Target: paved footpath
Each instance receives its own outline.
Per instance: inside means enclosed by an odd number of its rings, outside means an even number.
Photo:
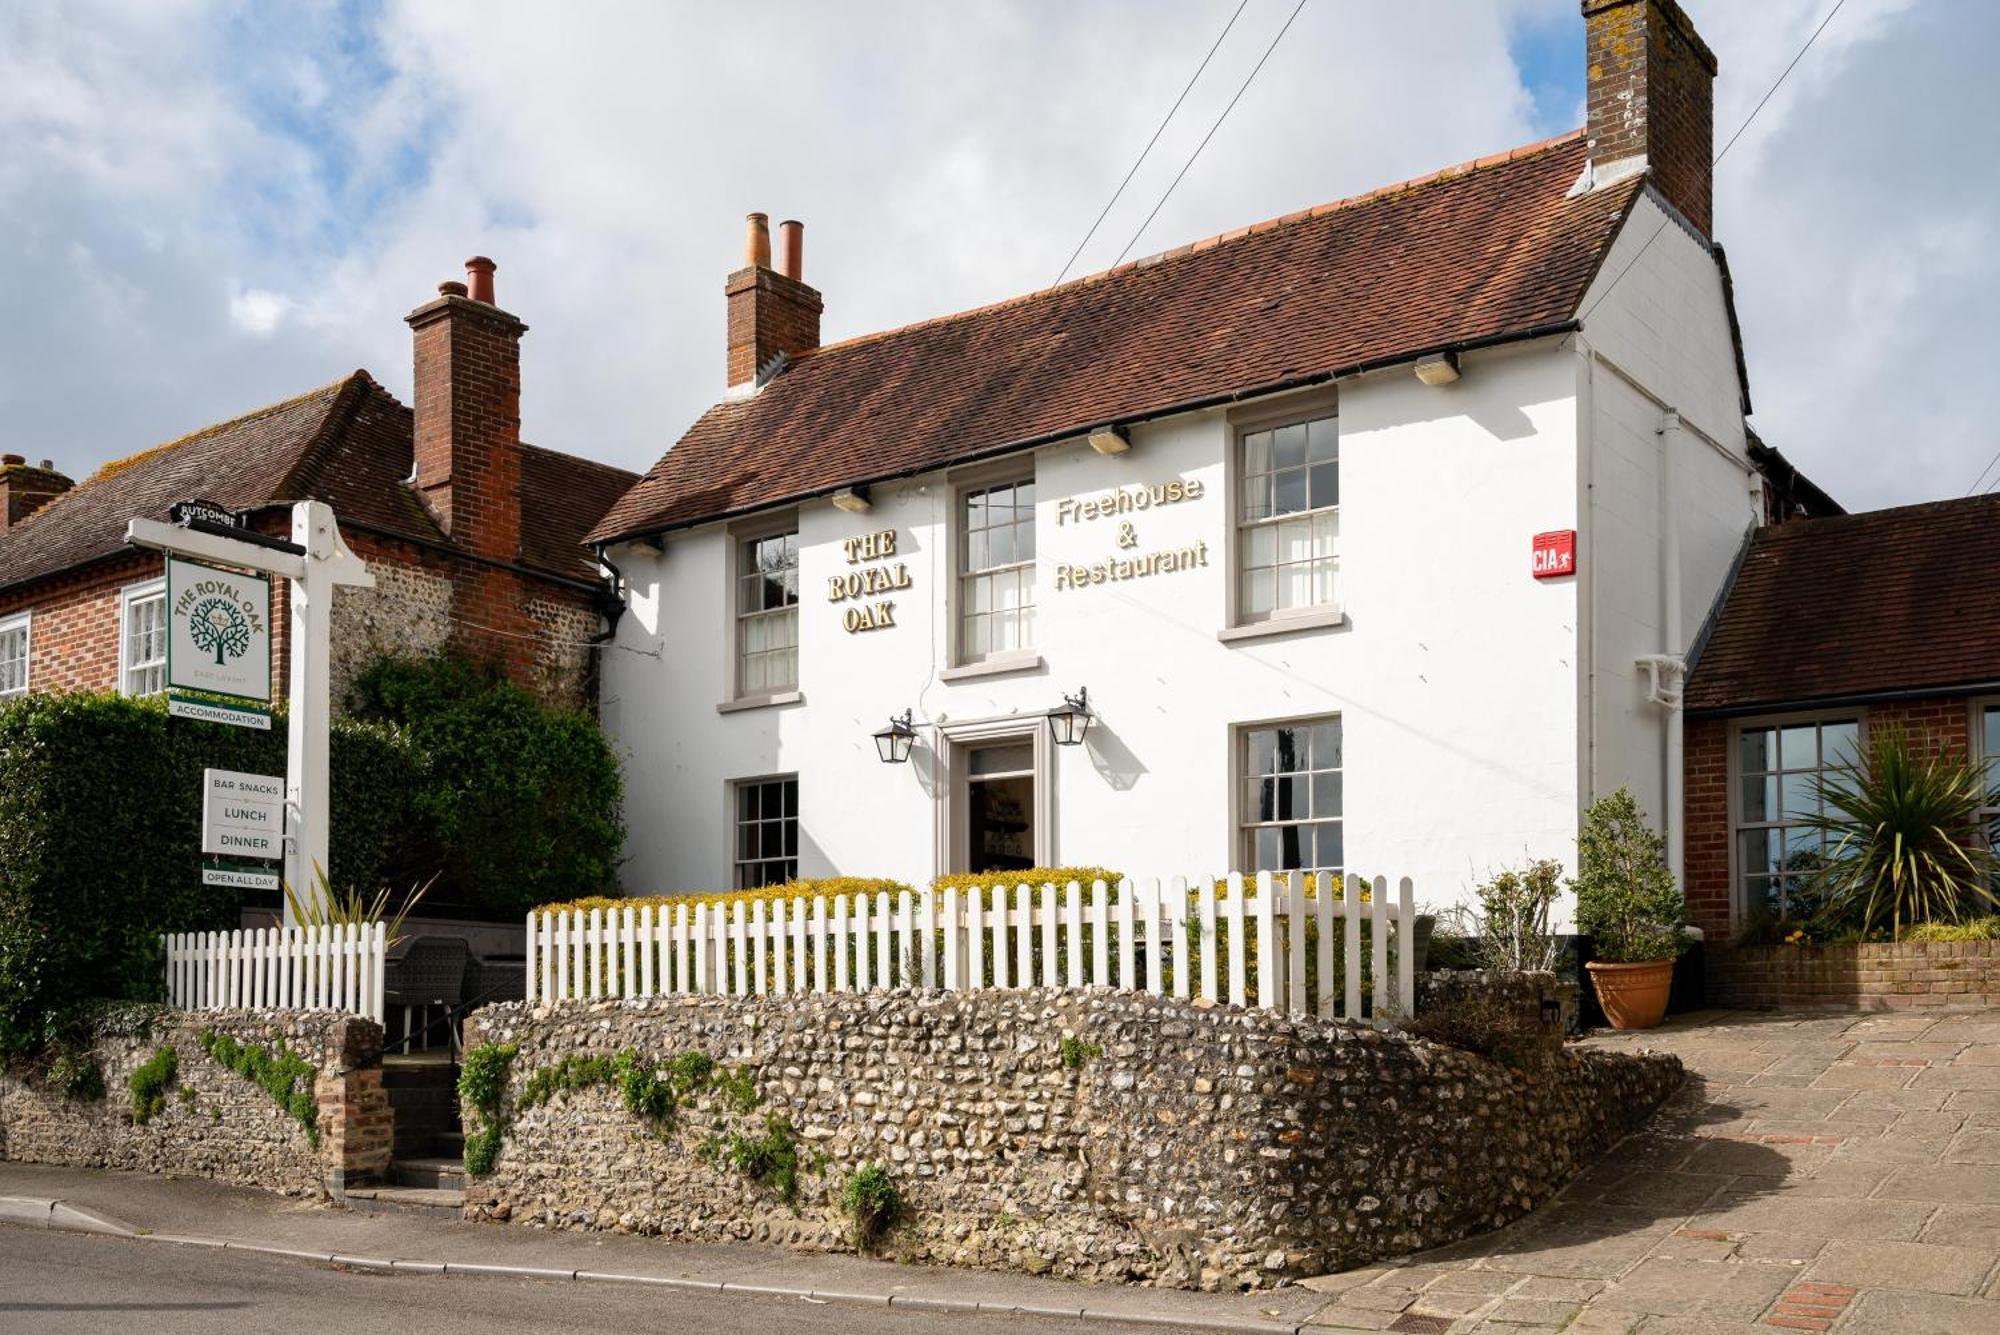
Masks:
[[[1582,1335],[1772,1335],[1799,1330],[1854,1335],[2000,1335],[2000,1010],[1939,1013],[1702,1013],[1647,1033],[1594,1038],[1596,1047],[1670,1049],[1688,1065],[1690,1081],[1646,1128],[1587,1171],[1547,1208],[1505,1230],[1389,1265],[1306,1282],[1335,1298],[1305,1328],[1461,1335],[1565,1330]]]
[[[915,1328],[981,1330],[989,1314],[1027,1330],[1079,1328],[1078,1316],[1098,1317],[1107,1333],[1140,1321],[1194,1330],[1520,1334],[1564,1330],[1583,1335],[1774,1335],[1792,1329],[1844,1335],[2000,1335],[2000,1010],[1913,1015],[1704,1013],[1644,1034],[1593,1038],[1596,1046],[1668,1048],[1688,1063],[1691,1080],[1640,1133],[1628,1138],[1541,1211],[1509,1228],[1402,1261],[1259,1294],[1207,1295],[920,1267],[759,1247],[674,1244],[617,1235],[474,1226],[411,1216],[364,1216],[199,1181],[0,1163],[0,1203],[59,1199],[159,1235],[244,1240],[242,1264],[401,1272],[405,1282],[436,1275],[441,1261],[473,1283],[585,1285],[591,1272],[741,1302],[741,1324],[704,1305],[706,1329],[844,1327],[797,1317],[805,1305],[879,1305],[913,1315]],[[69,1238],[79,1265],[109,1265],[133,1240]],[[0,1234],[0,1276],[36,1284]],[[29,1309],[0,1283],[0,1330]],[[607,1317],[624,1298],[591,1297]]]

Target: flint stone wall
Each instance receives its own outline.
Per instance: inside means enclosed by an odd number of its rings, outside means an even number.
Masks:
[[[1452,1049],[1358,1025],[1124,993],[1032,989],[949,993],[904,991],[760,998],[690,997],[485,1007],[470,1020],[466,1042],[517,1045],[502,1107],[510,1123],[492,1175],[468,1183],[467,1216],[549,1226],[609,1229],[698,1241],[762,1240],[818,1249],[848,1249],[849,1224],[837,1207],[840,1182],[864,1161],[885,1164],[907,1202],[906,1219],[882,1249],[909,1260],[1209,1289],[1269,1285],[1452,1241],[1505,1223],[1542,1202],[1681,1082],[1675,1058],[1569,1050],[1525,1074]],[[525,1110],[514,1103],[528,1077],[572,1054],[610,1055],[627,1048],[662,1061],[692,1049],[752,1075],[764,1104],[737,1114],[712,1093],[682,1103],[670,1125],[650,1129],[625,1111],[615,1087],[581,1088]],[[796,1127],[804,1161],[796,1212],[700,1149],[719,1133],[760,1130],[774,1114]],[[1089,1045],[1079,1066],[1063,1061],[1063,1038]]]
[[[102,1101],[70,1101],[25,1071],[0,1073],[0,1159],[200,1177],[299,1196],[320,1196],[386,1171],[393,1137],[392,1117],[381,1082],[381,1028],[368,1019],[339,1013],[238,1010],[190,1012],[133,1007],[112,1030],[95,1035],[90,1051],[102,1068],[106,1093]],[[213,1061],[197,1038],[206,1029],[273,1050],[281,1040],[314,1068],[319,1144],[262,1087]],[[166,1106],[142,1126],[134,1121],[129,1077],[165,1045],[175,1049],[178,1075],[166,1092]]]

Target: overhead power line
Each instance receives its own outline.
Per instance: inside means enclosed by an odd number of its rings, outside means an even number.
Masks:
[[[1162,120],[1104,207],[1050,286],[1061,283],[1146,159],[1227,36],[1249,1],[1239,0],[1239,4]]]
[[[1248,75],[1158,201],[1113,263],[1114,267],[1122,262],[1152,222],[1268,60],[1305,5],[1305,0],[1299,1]]]
[[[1718,166],[1802,60],[1847,1],[1835,0],[1834,4],[1789,63],[1712,160],[1711,167]],[[1625,275],[1631,271],[1666,227],[1669,220],[1663,219],[1639,250],[1613,278],[1611,282],[1578,318],[1583,321],[1608,297]]]

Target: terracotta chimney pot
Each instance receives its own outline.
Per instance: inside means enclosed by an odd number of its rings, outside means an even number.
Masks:
[[[469,294],[473,300],[491,305],[495,303],[494,274],[497,267],[492,259],[482,256],[473,256],[466,261],[469,289]]]
[[[796,220],[787,220],[780,223],[779,234],[778,272],[796,281],[802,281],[803,223]]]
[[[771,263],[771,247],[767,214],[760,212],[753,212],[747,215],[745,266],[752,268],[769,268]]]
[[[464,297],[468,295],[468,288],[466,284],[457,280],[446,280],[438,285],[438,291],[441,296],[451,296]]]

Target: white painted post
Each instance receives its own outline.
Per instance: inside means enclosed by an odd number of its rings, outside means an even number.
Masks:
[[[1167,902],[1165,942],[1174,962],[1174,996],[1186,1000],[1191,994],[1194,956],[1187,943],[1188,888],[1185,876],[1175,876],[1170,880]]]
[[[1335,974],[1334,963],[1334,879],[1321,872],[1314,877],[1315,899],[1314,907],[1318,938],[1317,945],[1318,995],[1316,999],[1316,1014],[1322,1018],[1332,1018],[1335,1014],[1333,983]]]
[[[1007,924],[1006,894],[1003,888],[998,885],[991,887],[990,940],[993,970],[993,988],[1002,989],[1009,987],[1008,969],[1009,947]]]
[[[1388,960],[1388,931],[1390,922],[1387,880],[1379,875],[1373,883],[1370,907],[1373,1009],[1373,1020],[1378,1027],[1389,1021],[1391,981]]]
[[[912,951],[922,949],[915,940],[915,924],[911,893],[907,890],[898,891],[897,904],[896,933],[901,937],[901,949],[895,952],[896,985],[903,988],[913,988],[918,985],[910,967]]]
[[[1092,935],[1090,984],[1099,987],[1111,986],[1110,964],[1111,918],[1109,904],[1109,887],[1102,878],[1093,880],[1090,923]]]
[[[1224,907],[1228,932],[1229,1003],[1241,1007],[1246,1002],[1246,940],[1245,893],[1243,877],[1240,873],[1230,873],[1227,880],[1227,894]]]
[[[751,904],[751,946],[753,963],[754,995],[761,996],[768,994],[769,986],[766,953],[767,923],[766,900],[758,899]]]
[[[1015,895],[1016,920],[1015,925],[1016,958],[1014,971],[1016,986],[1024,988],[1035,986],[1035,976],[1033,968],[1033,923],[1032,894],[1025,882],[1016,884]]]
[[[370,1016],[379,1024],[383,1024],[385,1017],[385,982],[387,941],[385,924],[378,920],[374,925],[374,941],[373,946],[374,968],[370,1007]]]
[[[772,905],[771,944],[772,991],[778,995],[788,995],[790,990],[790,974],[788,954],[790,927],[787,902],[779,898]]]
[[[1067,987],[1078,990],[1084,986],[1084,962],[1085,948],[1082,928],[1081,885],[1072,879],[1065,888],[1064,928],[1067,941]]]
[[[987,986],[986,958],[988,953],[982,910],[982,894],[978,888],[974,887],[967,890],[965,897],[965,931],[967,951],[967,988],[977,991]]]
[[[793,991],[801,994],[811,990],[810,957],[808,953],[808,911],[807,902],[803,896],[794,896],[791,919],[793,972]]]
[[[731,920],[730,929],[731,953],[733,965],[730,994],[736,996],[745,996],[749,986],[748,949],[748,909],[741,900],[735,902],[729,916]]]
[[[1294,869],[1288,877],[1286,934],[1288,963],[1287,1007],[1291,1014],[1307,1014],[1306,972],[1307,902],[1304,894],[1306,873]]]
[[[1055,987],[1060,985],[1058,969],[1059,950],[1058,945],[1058,922],[1056,892],[1053,882],[1044,882],[1041,888],[1040,919],[1040,939],[1042,950],[1041,986]]]
[[[877,892],[874,908],[876,955],[874,966],[874,985],[885,989],[895,986],[895,965],[892,932],[893,924],[891,902],[887,891]]]
[[[641,982],[638,970],[638,918],[635,910],[628,905],[619,910],[622,951],[622,970],[616,995],[622,998],[640,995]]]
[[[693,964],[693,949],[691,939],[691,906],[684,904],[674,905],[676,962],[675,991],[679,993],[691,993],[696,991],[692,976]]]
[[[1358,876],[1348,875],[1343,878],[1344,994],[1343,1019],[1360,1020],[1362,996],[1361,906],[1359,896],[1361,881]]]
[[[938,986],[937,969],[937,903],[934,889],[927,887],[918,893],[918,928],[921,959],[921,986],[928,991]],[[948,937],[945,945],[949,948]]]
[[[874,982],[872,965],[871,900],[865,892],[854,897],[854,984],[857,991],[869,991]]]
[[[1136,886],[1130,877],[1120,879],[1116,906],[1117,957],[1118,963],[1117,987],[1128,991],[1137,989],[1135,940],[1136,930]]]
[[[943,988],[948,991],[962,990],[964,983],[964,942],[961,935],[961,897],[957,887],[947,887],[942,897],[943,913]]]
[[[1413,884],[1410,878],[1404,877],[1399,881],[1396,937],[1397,949],[1395,1010],[1398,1015],[1410,1016],[1415,1014],[1414,980],[1415,914]]]
[[[1262,1008],[1276,1008],[1279,1004],[1279,991],[1283,975],[1284,963],[1275,928],[1276,889],[1270,871],[1259,871],[1256,881],[1256,928],[1258,947],[1258,1005]]]
[[[842,896],[835,901],[834,935],[833,940],[835,967],[834,987],[840,991],[850,990],[850,903],[848,897]],[[823,992],[827,990],[825,967],[825,921],[823,899],[815,909],[815,930],[820,934],[816,946],[816,960],[819,967],[820,981],[817,990]]]
[[[704,995],[710,993],[709,922],[709,904],[696,904],[694,908],[693,920],[694,992]]]
[[[1219,999],[1218,980],[1219,938],[1217,928],[1217,910],[1215,882],[1212,877],[1203,876],[1198,895],[1198,905],[1200,972],[1200,996],[1211,1003]]]

